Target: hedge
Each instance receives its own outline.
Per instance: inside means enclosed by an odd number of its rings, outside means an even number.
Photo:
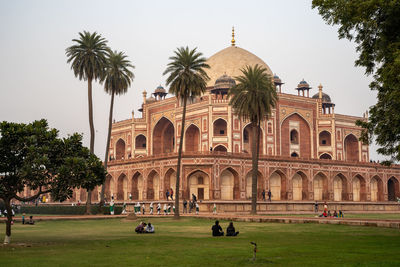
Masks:
[[[53,205],[48,205],[28,206],[22,205],[20,213],[33,214],[45,214],[68,215],[81,215],[85,214],[86,210],[86,205],[76,206]],[[91,214],[102,214],[109,215],[110,213],[109,207],[100,207],[94,204],[91,208]],[[122,206],[114,206],[114,214],[119,215],[122,211]]]

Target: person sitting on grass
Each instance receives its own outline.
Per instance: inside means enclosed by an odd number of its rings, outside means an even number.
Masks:
[[[146,233],[154,233],[155,231],[154,226],[149,222],[147,225],[145,232],[146,230]]]
[[[336,209],[333,214],[333,217],[336,217],[337,219],[338,215]]]
[[[33,219],[33,216],[30,216],[29,218],[29,222],[28,220],[27,224],[32,225],[36,224],[35,223]]]
[[[142,222],[136,227],[135,232],[139,234],[140,233],[145,233],[145,229],[146,223]]]
[[[233,222],[230,222],[229,226],[227,227],[227,231],[226,236],[237,236],[239,233],[239,231],[236,232],[234,226],[233,227]]]
[[[215,223],[216,224],[212,226],[212,236],[223,236],[224,234],[224,232],[223,232],[218,220],[216,220]]]

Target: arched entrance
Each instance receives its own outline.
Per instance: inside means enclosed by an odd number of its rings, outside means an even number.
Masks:
[[[220,180],[221,186],[220,184],[221,192],[221,199],[224,200],[231,200],[238,199],[240,198],[239,181],[239,176],[236,171],[230,168],[226,168],[221,174],[220,176]]]
[[[271,199],[274,200],[281,200],[286,199],[286,181],[285,177],[283,173],[279,171],[275,171],[270,175],[269,182],[270,186],[269,186],[271,193]]]
[[[308,186],[307,177],[303,172],[299,171],[293,176],[292,180],[293,196],[293,200],[307,200],[308,192]]]
[[[194,152],[199,151],[200,133],[199,128],[196,126],[192,124],[187,129],[184,137],[185,139],[185,152]]]
[[[243,129],[243,151],[251,154],[252,152],[253,134],[253,129],[250,123]],[[260,135],[259,146],[260,144],[259,150],[259,154],[263,154],[263,132],[260,127]]]
[[[339,174],[334,177],[333,182],[334,200],[335,201],[340,201],[347,200],[347,180],[344,175],[340,174]]]
[[[137,200],[143,200],[143,189],[144,191],[143,184],[143,177],[141,173],[137,172],[133,175],[132,179],[131,188],[132,199]]]
[[[116,160],[120,160],[125,158],[125,144],[124,140],[120,139],[119,139],[116,144]]]
[[[105,182],[105,198],[107,201],[111,201],[111,197],[114,193],[114,181],[111,175],[107,175]]]
[[[226,136],[227,134],[227,122],[223,119],[220,118],[220,119],[215,120],[213,124],[213,130],[214,136]]]
[[[345,138],[344,143],[345,150],[346,160],[351,161],[358,161],[359,159],[359,158],[358,139],[352,134],[350,134]]]
[[[153,155],[156,155],[166,153],[170,153],[174,151],[175,142],[174,133],[174,127],[171,121],[170,121],[164,117],[159,120],[154,128],[153,133],[153,145],[152,143],[153,151]]]
[[[219,145],[215,147],[214,150],[214,151],[223,152],[227,152],[227,148],[226,147],[222,145]]]
[[[135,139],[135,149],[146,149],[146,137],[142,134],[138,135]]]
[[[176,185],[176,176],[177,174],[174,169],[170,168],[166,173],[164,179],[164,192],[162,192],[163,198],[167,199],[166,198],[166,192],[167,188],[169,191],[172,187],[175,197]]]
[[[152,170],[148,176],[147,183],[147,199],[158,200],[159,198],[159,175],[155,170]]]
[[[252,171],[249,171],[246,176],[246,197],[247,199],[251,199],[252,197]],[[261,199],[262,197],[262,191],[265,187],[264,184],[264,180],[262,175],[258,170],[257,175],[257,199]]]
[[[189,198],[192,194],[196,195],[197,199],[200,200],[209,200],[209,176],[205,173],[201,171],[196,171],[189,175],[187,180],[188,182],[188,186]]]
[[[319,138],[319,145],[322,146],[331,146],[331,136],[330,132],[326,131],[322,131],[321,133],[320,131]]]
[[[373,202],[379,201],[383,201],[384,197],[383,196],[383,183],[381,179],[377,176],[374,176],[371,180],[370,188],[371,194],[371,201],[375,201]]]
[[[320,173],[318,173],[314,178],[313,184],[314,196],[314,200],[327,200],[328,198],[328,185],[327,178],[324,174]]]
[[[297,113],[294,113],[285,118],[281,125],[281,131],[280,129],[281,138],[280,136],[281,144],[281,155],[286,156],[292,155],[293,151],[301,158],[311,158],[311,136],[312,136],[309,124],[304,118]]]
[[[127,200],[128,190],[128,180],[125,174],[121,174],[118,179],[117,182],[117,200],[118,200],[122,201]]]
[[[320,159],[332,159],[331,155],[327,153],[323,153],[320,157]]]
[[[365,179],[360,175],[356,175],[353,179],[352,181],[352,185],[353,201],[365,201],[366,199],[366,188]]]
[[[400,197],[399,190],[399,184],[398,180],[394,177],[391,177],[388,181],[387,185],[388,189],[388,200],[391,201],[397,201],[397,197]]]

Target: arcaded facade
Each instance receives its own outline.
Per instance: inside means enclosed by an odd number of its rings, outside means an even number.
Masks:
[[[292,201],[316,200],[377,202],[395,200],[399,195],[400,168],[398,166],[386,167],[369,162],[369,147],[358,140],[361,129],[355,125],[355,120],[368,118],[366,113],[363,117],[354,117],[335,113],[335,105],[329,95],[324,92],[322,85],[312,88],[306,81],[302,80],[292,95],[282,92],[283,82],[274,74],[266,63],[252,53],[236,46],[233,41],[231,46],[220,51],[208,59],[210,79],[207,90],[202,96],[190,100],[187,107],[186,124],[182,125],[182,105],[176,97],[166,97],[167,91],[159,85],[152,94],[143,92],[143,105],[139,110],[141,114],[140,118],[135,118],[133,112],[131,118],[113,123],[111,142],[109,153],[110,159],[106,184],[106,197],[109,201],[112,195],[118,201],[127,201],[131,195],[133,200],[164,200],[166,190],[172,187],[175,192],[177,156],[181,127],[185,127],[182,166],[182,180],[179,194],[187,200],[193,192],[201,200],[245,201],[251,197],[251,154],[252,130],[248,122],[239,120],[230,105],[227,96],[228,89],[236,83],[232,77],[240,75],[240,69],[247,65],[259,64],[266,68],[276,87],[279,99],[270,117],[262,122],[262,129],[258,178],[258,195],[260,199],[262,190],[271,190],[273,200]],[[74,199],[85,200],[85,194],[78,191],[74,193]],[[98,194],[93,194],[94,201],[98,198]]]

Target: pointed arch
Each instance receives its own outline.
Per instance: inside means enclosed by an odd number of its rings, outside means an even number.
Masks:
[[[353,201],[366,201],[366,183],[364,177],[359,174],[358,174],[354,176],[352,180],[352,187]]]
[[[146,149],[146,137],[142,134],[140,134],[135,137],[135,149]]]
[[[213,151],[226,152],[227,152],[227,148],[223,145],[219,144],[220,145],[215,146],[213,150]]]
[[[308,198],[308,179],[307,175],[303,172],[302,171],[298,171],[293,175],[292,179],[293,199],[294,200],[307,200]]]
[[[314,177],[313,181],[314,199],[315,200],[327,200],[329,199],[328,186],[328,180],[327,176],[323,173],[322,172],[318,172]]]
[[[397,178],[393,176],[391,176],[388,180],[387,184],[388,196],[388,201],[397,201],[397,198],[400,198],[400,193],[399,182]]]
[[[105,185],[105,199],[109,201],[111,201],[111,197],[113,196],[114,192],[114,181],[113,177],[109,174],[106,176]]]
[[[160,191],[160,187],[159,186],[160,180],[158,172],[154,170],[152,170],[149,174],[147,178],[147,199],[155,200],[159,200]]]
[[[283,200],[287,199],[287,180],[285,174],[280,170],[276,170],[270,175],[269,180],[269,188],[271,192],[272,196],[271,197],[272,200]]]
[[[359,161],[359,149],[358,140],[354,134],[349,134],[345,137],[344,142],[344,147],[345,159],[348,161]]]
[[[173,124],[170,120],[165,117],[161,117],[154,127],[153,132],[153,141],[152,145],[153,151],[153,155],[157,155],[161,154],[174,152],[175,142],[175,129]]]
[[[334,201],[339,201],[348,200],[348,183],[347,179],[342,173],[338,173],[338,174],[334,176],[333,181],[333,185]]]
[[[325,130],[324,130],[319,133],[319,146],[331,146],[331,133],[329,131]]]
[[[324,153],[322,154],[321,154],[319,158],[322,159],[332,159],[332,156],[328,153]]]
[[[174,168],[170,168],[165,172],[164,179],[164,192],[162,193],[163,197],[163,199],[166,199],[166,194],[165,196],[166,191],[172,188],[175,193],[176,185],[176,176],[177,174]]]
[[[280,138],[281,150],[281,155],[286,156],[290,156],[294,152],[302,158],[311,158],[312,151],[311,146],[312,142],[311,141],[311,130],[312,128],[306,119],[300,114],[296,112],[293,112],[284,119],[281,124]]]
[[[244,126],[242,131],[243,141],[243,151],[247,153],[252,153],[253,135],[253,130],[250,122]],[[260,131],[259,150],[260,155],[264,153],[263,144],[263,140],[264,132],[262,128],[260,127],[259,126]]]
[[[117,182],[117,196],[116,200],[123,201],[127,200],[128,198],[128,181],[127,176],[123,173],[118,177]]]
[[[225,119],[219,118],[213,122],[213,136],[227,136],[227,123]]]
[[[142,173],[138,171],[136,171],[132,177],[131,184],[131,189],[132,199],[137,200],[143,200],[143,187],[144,181]]]
[[[371,201],[375,202],[378,201],[384,201],[383,182],[381,178],[377,175],[376,175],[372,177],[370,183],[370,189]]]
[[[196,152],[200,150],[199,147],[200,149],[199,143],[200,145],[200,130],[196,125],[192,124],[186,129],[186,130],[184,138],[185,146],[185,152]]]
[[[229,167],[228,167],[221,171],[220,177],[221,199],[224,200],[233,200],[240,199],[239,175],[233,168]]]
[[[209,200],[210,198],[210,190],[209,192],[210,179],[208,174],[201,170],[195,170],[188,174],[187,179],[187,196],[189,199],[192,194],[196,195],[197,199],[200,200]]]
[[[125,159],[125,142],[121,137],[116,143],[115,148],[116,146],[116,160],[120,160]]]

